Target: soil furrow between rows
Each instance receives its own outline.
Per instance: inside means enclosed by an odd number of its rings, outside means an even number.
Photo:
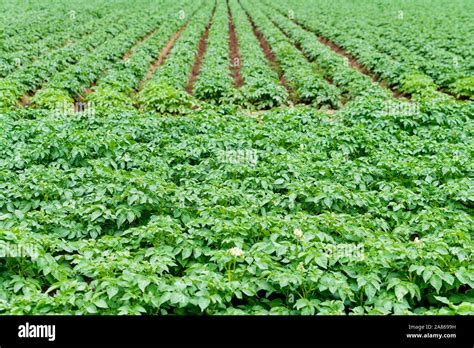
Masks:
[[[235,84],[237,88],[241,87],[243,85],[244,81],[243,77],[240,72],[241,60],[238,47],[238,41],[235,29],[232,13],[229,6],[228,0],[227,0],[227,4],[229,21],[229,38],[230,56],[231,62],[230,67]]]
[[[198,46],[198,52],[197,50],[195,61],[191,70],[191,73],[187,83],[185,89],[189,94],[192,94],[194,84],[197,79],[200,72],[200,68],[207,48],[207,41],[214,16],[216,9],[216,4],[212,10],[212,14],[203,34],[200,39]]]
[[[247,11],[242,5],[240,1],[238,2],[245,13],[251,25],[253,33],[257,38],[264,53],[272,68],[278,73],[281,85],[283,85],[288,92],[290,96],[294,96],[293,92],[286,81],[286,79],[277,61],[275,56],[268,43],[263,35],[258,29],[253,19]]]

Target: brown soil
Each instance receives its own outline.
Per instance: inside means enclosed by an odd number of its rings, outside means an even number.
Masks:
[[[211,16],[203,34],[199,41],[198,50],[196,54],[195,61],[192,68],[190,76],[186,85],[185,90],[190,94],[192,94],[193,87],[196,80],[200,72],[200,68],[202,64],[202,60],[206,51],[207,45],[207,40],[209,35],[209,31],[212,25],[212,21],[216,10],[216,4],[212,11]]]
[[[139,84],[139,89],[141,89],[146,81],[149,80],[158,67],[160,67],[164,62],[172,48],[174,44],[181,34],[186,27],[188,23],[186,23],[176,32],[173,35],[168,41],[164,47],[161,51],[157,59],[152,63],[150,63],[150,68],[145,77]]]
[[[453,92],[445,88],[442,87],[437,90],[440,92],[446,94],[458,100],[463,101],[468,101],[470,100],[468,96],[462,96],[457,95]]]
[[[257,28],[252,18],[239,1],[239,3],[244,11],[251,25],[254,34],[257,38],[264,53],[267,59],[272,67],[279,75],[280,82],[286,89],[291,96],[292,92],[286,81],[286,79],[279,66],[276,60],[275,56],[270,47],[268,43],[263,35]]]
[[[238,42],[235,30],[235,26],[233,21],[233,17],[227,0],[227,4],[229,21],[229,38],[230,56],[231,62],[230,69],[232,73],[235,85],[238,88],[242,86],[244,82],[243,77],[240,73],[241,60],[238,48]]]
[[[74,102],[85,102],[86,98],[86,96],[94,92],[92,88],[97,85],[96,81],[94,81],[86,88],[84,90],[81,94],[74,96],[73,95]]]
[[[173,35],[162,50],[158,58],[155,62],[155,63],[150,66],[150,70],[148,72],[145,79],[149,79],[157,68],[163,64],[165,60],[177,39],[178,39],[184,28],[183,26],[180,30]]]
[[[20,99],[20,103],[24,106],[28,106],[31,105],[30,96],[27,94],[23,95]]]

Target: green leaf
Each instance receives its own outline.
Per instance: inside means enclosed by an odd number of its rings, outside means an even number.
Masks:
[[[318,266],[320,266],[322,268],[326,268],[327,266],[328,260],[327,256],[323,255],[314,259],[314,260]]]
[[[108,308],[108,305],[105,300],[101,299],[97,299],[94,303],[97,307],[102,308]]]
[[[189,258],[191,256],[192,252],[192,248],[184,248],[182,252],[182,258],[185,259]]]
[[[467,315],[474,315],[474,303],[464,302],[462,303],[456,307],[456,314]]]
[[[357,277],[357,283],[359,288],[362,288],[367,282],[365,278],[361,276],[359,277]]]
[[[435,288],[437,293],[438,293],[442,286],[442,279],[436,274],[430,278],[430,284]]]
[[[127,214],[127,220],[130,224],[131,223],[135,220],[135,213],[134,215],[133,211],[128,211]]]
[[[208,298],[202,297],[200,299],[199,297],[198,304],[202,311],[203,311],[209,306],[210,302],[210,300]]]
[[[138,279],[138,285],[141,291],[144,292],[146,288],[150,283],[151,281],[147,278],[143,277]]]
[[[169,292],[165,292],[160,296],[157,302],[157,306],[161,306],[164,303],[170,300],[171,296],[171,293]]]
[[[370,301],[375,297],[376,291],[375,287],[370,284],[365,287],[365,293],[369,301]]]
[[[408,294],[409,291],[404,285],[400,284],[395,286],[395,294],[397,298],[398,301],[401,301],[406,294]]]
[[[443,281],[444,280],[447,283],[451,285],[453,285],[455,278],[451,275],[447,273],[440,273],[439,275]]]
[[[183,304],[187,303],[187,297],[185,294],[177,292],[172,292],[170,298],[171,303],[176,304]]]
[[[94,221],[102,215],[104,213],[101,210],[98,210],[94,211],[91,215],[91,221]]]
[[[119,291],[119,288],[115,286],[111,286],[107,288],[107,292],[108,296],[109,299],[113,298]]]
[[[87,304],[85,307],[86,311],[91,314],[93,314],[97,313],[97,309],[95,305],[91,304]]]
[[[445,304],[450,305],[451,303],[446,297],[438,296],[434,296],[434,298],[441,302]]]
[[[265,261],[261,260],[258,260],[256,263],[257,267],[262,270],[264,270],[268,269],[268,265]]]
[[[388,290],[397,285],[401,282],[401,279],[397,278],[390,278],[388,282],[387,289]]]
[[[15,282],[14,289],[14,293],[16,293],[21,289],[23,288],[24,284],[24,283],[17,282],[16,284]]]
[[[427,269],[425,269],[423,273],[423,278],[424,282],[428,282],[428,281],[431,277],[433,274],[433,272],[431,270]]]

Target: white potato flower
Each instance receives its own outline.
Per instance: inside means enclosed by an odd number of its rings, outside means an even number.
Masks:
[[[297,267],[297,270],[303,272],[305,271],[305,268],[303,262],[300,262]]]
[[[236,257],[243,257],[244,255],[244,251],[241,249],[237,247],[235,247],[228,250],[229,254]]]
[[[294,230],[294,234],[295,236],[298,240],[302,240],[304,237],[303,231],[299,228],[295,228]]]

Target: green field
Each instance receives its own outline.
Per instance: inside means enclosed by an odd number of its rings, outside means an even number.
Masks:
[[[277,314],[284,315],[419,314],[474,314],[474,37],[474,1],[322,0],[122,0],[118,1],[54,0],[21,1],[5,0],[0,4],[0,314],[186,314]]]

